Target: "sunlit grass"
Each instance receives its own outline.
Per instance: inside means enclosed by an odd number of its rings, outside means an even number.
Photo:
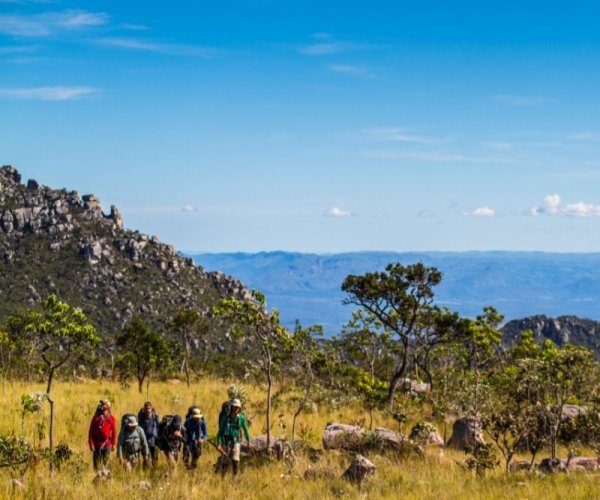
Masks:
[[[284,463],[274,462],[266,466],[246,466],[235,481],[230,475],[224,480],[213,472],[212,466],[217,458],[217,452],[209,445],[205,446],[198,470],[190,473],[182,468],[170,472],[163,458],[157,469],[127,474],[120,469],[113,456],[111,463],[112,479],[98,485],[91,483],[94,477],[87,442],[89,422],[99,399],[107,397],[113,401],[113,412],[118,421],[123,413],[137,412],[146,399],[146,394],[139,395],[135,386],[121,387],[118,383],[103,381],[88,381],[83,383],[57,383],[53,391],[57,406],[56,443],[67,442],[75,452],[71,462],[51,475],[46,464],[30,469],[23,479],[25,490],[13,489],[10,483],[11,471],[7,469],[0,470],[0,498],[33,498],[135,498],[150,496],[157,499],[190,498],[300,498],[313,499],[342,497],[351,498],[404,498],[413,499],[488,498],[492,499],[511,498],[599,498],[600,475],[582,473],[545,477],[529,474],[517,474],[506,477],[501,467],[480,480],[457,464],[465,458],[461,453],[439,448],[429,448],[426,458],[367,455],[377,466],[376,475],[359,488],[341,479],[304,481],[303,474],[309,468],[332,468],[341,475],[352,459],[350,455],[338,452],[323,453],[318,463],[311,463],[307,456],[299,453],[297,463],[291,468]],[[185,413],[191,403],[199,404],[206,417],[210,437],[214,439],[217,418],[221,403],[226,399],[227,382],[206,379],[195,383],[188,389],[184,383],[164,382],[151,384],[148,396],[161,414]],[[6,383],[0,389],[0,433],[4,435],[21,432],[21,394],[43,391],[43,385],[29,385],[22,383]],[[336,410],[320,408],[315,412],[303,414],[300,419],[311,447],[320,448],[322,431],[329,421],[353,422],[365,417],[364,411],[355,406],[343,406]],[[262,434],[264,427],[264,419],[261,411],[263,394],[258,387],[247,383],[249,398],[248,413],[253,416],[252,435]],[[274,435],[290,434],[293,408],[283,401],[274,410]],[[45,420],[45,415],[26,415],[24,432],[29,439],[37,439],[36,424]],[[392,418],[376,413],[375,426],[398,427]],[[152,485],[151,491],[145,492],[139,488],[140,481],[149,481]]]

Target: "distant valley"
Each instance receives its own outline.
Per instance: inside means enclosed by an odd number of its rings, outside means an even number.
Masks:
[[[300,319],[303,325],[318,323],[323,325],[328,336],[335,334],[351,316],[351,306],[344,306],[341,284],[346,275],[381,270],[390,262],[414,263],[421,262],[442,270],[444,278],[437,290],[437,302],[466,316],[477,316],[484,305],[493,305],[509,320],[537,314],[550,316],[573,315],[583,318],[600,319],[600,253],[581,254],[529,252],[428,252],[420,253],[364,252],[333,254],[311,254],[276,251],[256,253],[188,253],[196,263],[209,271],[217,270],[236,277],[250,288],[257,288],[266,294],[271,307],[278,307],[285,326],[292,327],[296,319]]]

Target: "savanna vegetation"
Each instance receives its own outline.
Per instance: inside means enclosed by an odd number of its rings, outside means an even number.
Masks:
[[[494,307],[486,307],[477,318],[465,318],[435,303],[435,288],[443,278],[438,269],[415,265],[390,264],[384,271],[346,278],[341,288],[347,293],[346,303],[356,308],[338,336],[325,340],[318,325],[304,326],[298,323],[292,333],[280,325],[277,311],[268,309],[265,297],[257,291],[246,303],[227,298],[210,311],[210,323],[192,310],[174,310],[164,331],[153,331],[141,316],[131,320],[109,341],[102,341],[83,312],[50,295],[39,308],[30,308],[6,317],[0,335],[2,382],[0,413],[0,497],[81,498],[139,495],[140,481],[158,498],[245,496],[272,498],[315,498],[343,496],[377,498],[485,498],[513,496],[528,498],[592,497],[600,484],[595,453],[600,452],[600,371],[593,352],[574,345],[535,344],[531,332],[523,332],[519,343],[503,348],[499,328],[504,318]],[[253,436],[265,434],[266,447],[243,461],[243,473],[232,482],[211,471],[218,453],[206,443],[198,471],[170,470],[162,461],[156,469],[126,473],[113,460],[111,480],[95,483],[86,437],[90,419],[100,398],[112,400],[114,416],[134,412],[149,398],[161,414],[183,414],[192,403],[200,405],[209,425],[209,437],[216,435],[217,415],[231,383],[246,388],[245,410]],[[322,433],[330,421],[351,424],[362,430],[353,443],[323,450]],[[363,482],[345,481],[341,476],[358,452],[376,465],[375,475]],[[216,320],[227,328],[223,349],[206,353],[201,339]],[[471,434],[459,442],[453,432],[456,419],[466,422]],[[585,455],[588,472],[551,473],[561,468],[571,469]],[[387,446],[377,428],[388,428],[395,437],[394,446]],[[290,453],[283,456],[270,452],[272,443],[283,443]],[[450,447],[431,444],[435,435]]]

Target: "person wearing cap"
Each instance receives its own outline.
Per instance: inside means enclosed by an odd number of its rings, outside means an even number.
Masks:
[[[170,465],[175,466],[177,464],[182,447],[185,441],[185,428],[182,423],[182,419],[180,415],[174,415],[171,421],[164,431],[163,450]]]
[[[138,424],[144,431],[150,452],[150,457],[153,465],[156,465],[158,458],[159,427],[160,419],[151,402],[147,401],[139,412],[138,415]]]
[[[234,477],[238,473],[241,451],[241,434],[243,432],[249,447],[247,448],[251,449],[251,440],[245,415],[241,410],[241,403],[239,399],[233,399],[231,402],[231,408],[229,413],[222,416],[219,423],[219,430],[217,436],[217,450],[229,459],[222,461],[222,474],[225,475],[230,461]]]
[[[144,431],[139,425],[135,416],[131,415],[126,418],[125,426],[123,425],[119,434],[117,449],[117,457],[120,463],[124,466],[126,470],[130,470],[136,467],[140,464],[140,456],[144,458],[144,463],[148,462],[150,453],[146,437]]]
[[[201,411],[198,407],[193,407],[188,418],[186,419],[185,428],[186,441],[185,445],[184,462],[189,469],[197,469],[197,464],[202,452],[202,442],[207,439],[206,423]]]
[[[107,467],[111,451],[116,446],[117,434],[116,422],[114,416],[110,413],[111,402],[105,399],[99,402],[91,422],[88,435],[88,443],[93,455],[93,462],[94,470],[98,470],[101,466],[104,470]]]

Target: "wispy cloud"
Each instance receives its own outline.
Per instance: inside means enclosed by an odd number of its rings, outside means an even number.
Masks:
[[[550,216],[562,215],[574,217],[596,217],[600,216],[600,205],[598,205],[581,201],[567,204],[563,207],[561,204],[561,197],[557,194],[545,196],[542,206],[533,208],[529,210],[530,215],[552,215]]]
[[[324,216],[337,218],[342,217],[349,217],[353,215],[350,211],[345,210],[336,206],[335,206],[324,212]]]
[[[103,38],[96,41],[102,46],[139,51],[157,53],[169,55],[191,56],[198,57],[209,58],[213,56],[218,52],[214,49],[209,47],[190,45],[161,43],[135,38]]]
[[[16,100],[31,100],[54,101],[66,101],[79,99],[88,97],[99,92],[98,89],[83,86],[75,87],[70,87],[56,86],[54,87],[15,88],[0,88],[0,98]]]
[[[464,212],[463,215],[477,217],[492,217],[496,215],[496,211],[493,209],[489,207],[485,206],[480,206],[482,207],[478,207],[472,211],[468,212]]]
[[[68,10],[61,12],[49,12],[31,15],[0,15],[0,34],[19,37],[34,38],[42,37],[52,35],[58,32],[101,26],[107,24],[109,19],[108,14],[101,12],[91,12],[80,10]]]
[[[442,140],[426,136],[412,134],[401,128],[387,127],[381,127],[379,128],[373,128],[363,129],[363,133],[370,139],[378,141],[395,142],[405,142],[412,143],[431,144],[445,142]]]
[[[450,163],[483,164],[514,164],[515,160],[511,158],[497,156],[472,156],[454,153],[436,152],[420,152],[398,151],[376,151],[374,152],[366,152],[365,156],[383,159],[405,159],[425,162]]]
[[[544,104],[549,102],[549,99],[541,96],[530,96],[508,95],[496,95],[491,97],[493,100],[507,104],[514,105],[528,106],[535,105],[539,105]]]
[[[567,136],[567,139],[581,141],[600,142],[600,133],[596,132],[577,132]]]
[[[182,212],[192,213],[197,212],[199,211],[198,207],[192,204],[185,204],[181,209]]]
[[[331,34],[325,33],[317,33],[313,35],[313,43],[307,44],[299,48],[298,52],[305,55],[314,56],[324,56],[368,48],[372,47],[372,45],[346,40],[336,40]]]

